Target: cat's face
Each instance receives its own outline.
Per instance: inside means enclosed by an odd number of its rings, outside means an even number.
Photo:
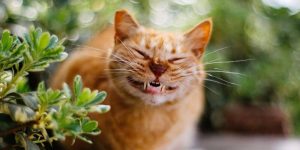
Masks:
[[[128,96],[134,97],[141,100],[147,104],[158,105],[179,98],[188,92],[193,86],[198,84],[200,84],[196,81],[204,77],[203,67],[199,61],[210,38],[212,24],[210,20],[207,20],[198,25],[188,33],[184,34],[161,33],[139,26],[134,20],[126,11],[117,11],[115,19],[115,46],[110,57],[109,68],[112,79],[114,85],[119,91]]]

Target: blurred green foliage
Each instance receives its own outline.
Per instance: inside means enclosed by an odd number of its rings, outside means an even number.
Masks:
[[[223,108],[232,103],[240,103],[250,105],[276,105],[286,109],[289,113],[295,128],[295,133],[300,133],[300,74],[298,65],[300,62],[300,5],[298,1],[271,0],[243,0],[245,1],[233,0],[229,1],[225,0],[214,1],[202,0],[131,0],[127,1],[117,0],[88,0],[84,1],[76,0],[42,0],[38,1],[20,0],[5,0],[0,2],[0,26],[3,28],[10,28],[16,32],[21,32],[23,28],[31,24],[37,25],[59,35],[59,37],[66,37],[69,42],[74,45],[80,44],[83,40],[87,40],[92,34],[101,29],[108,23],[112,21],[115,10],[122,8],[129,9],[137,18],[141,23],[147,26],[164,30],[175,30],[184,31],[190,28],[205,18],[212,17],[214,24],[214,30],[212,38],[204,58],[206,65],[206,69],[209,74],[208,79],[218,81],[219,83],[208,81],[206,83],[207,110],[208,114],[205,121],[210,122],[214,128],[220,126],[221,119],[218,114]]]

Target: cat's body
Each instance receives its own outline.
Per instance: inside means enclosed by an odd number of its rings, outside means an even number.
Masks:
[[[95,150],[99,149],[126,150],[184,150],[191,146],[194,134],[196,134],[196,125],[203,110],[204,102],[202,84],[204,77],[204,73],[197,74],[197,80],[193,78],[183,79],[176,76],[172,76],[172,72],[162,71],[162,66],[157,65],[153,67],[150,63],[150,69],[146,70],[145,67],[148,63],[150,53],[145,54],[142,52],[133,52],[125,45],[132,46],[129,40],[139,43],[143,43],[144,38],[144,46],[149,48],[153,46],[153,40],[147,38],[162,37],[157,39],[165,40],[166,38],[170,40],[178,37],[171,35],[165,35],[161,36],[162,33],[151,31],[137,31],[147,33],[142,36],[137,34],[131,35],[130,39],[123,34],[122,31],[118,31],[118,22],[124,23],[124,18],[130,23],[135,23],[129,15],[124,11],[119,11],[116,16],[115,28],[109,28],[100,34],[95,36],[88,44],[72,54],[70,58],[62,65],[53,79],[52,83],[52,87],[57,88],[61,87],[62,82],[72,83],[71,82],[76,74],[81,74],[84,85],[92,89],[104,90],[109,94],[104,103],[111,106],[111,110],[107,113],[103,114],[91,114],[90,116],[99,121],[99,126],[102,132],[99,136],[93,138],[93,145],[77,141],[71,149],[91,149]],[[124,65],[124,59],[121,63],[111,57],[117,57],[124,56],[124,48],[129,51],[126,57],[130,57],[134,55],[146,57],[133,64],[127,64],[128,68],[124,69],[120,69],[120,65]],[[124,79],[132,78],[132,74],[126,70],[136,64],[142,65],[145,73],[140,78],[145,78],[142,83],[136,79],[128,80]],[[192,59],[186,64],[178,67],[183,68],[196,63],[196,68],[203,69],[202,65]],[[172,69],[172,64],[168,64],[168,70],[176,70],[177,66]],[[165,50],[168,42],[162,40]],[[207,41],[202,47],[201,56],[207,43]],[[153,60],[158,52],[152,54]],[[174,49],[170,43],[168,48]],[[129,27],[126,32],[131,32]],[[134,60],[128,59],[127,63]],[[187,76],[191,72],[185,72]],[[121,21],[117,19],[121,16]],[[147,40],[151,43],[147,45]],[[152,51],[162,51],[157,49]],[[177,58],[175,61],[182,60]],[[177,78],[182,79],[177,81]]]

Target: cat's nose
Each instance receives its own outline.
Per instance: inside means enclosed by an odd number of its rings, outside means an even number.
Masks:
[[[167,66],[162,64],[158,64],[154,62],[151,62],[149,66],[151,71],[153,72],[156,77],[160,77],[165,71],[166,73],[167,67]]]

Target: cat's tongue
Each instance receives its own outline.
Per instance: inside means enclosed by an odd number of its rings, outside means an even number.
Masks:
[[[161,92],[161,87],[159,87],[147,86],[147,88],[145,90],[146,93],[153,94],[160,94]]]
[[[161,90],[160,91],[160,87],[158,87],[148,86],[146,90],[146,93],[153,94],[160,94]]]

